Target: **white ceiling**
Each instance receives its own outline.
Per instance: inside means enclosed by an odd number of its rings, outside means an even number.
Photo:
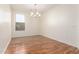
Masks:
[[[12,4],[12,6],[11,4],[12,8],[16,9],[20,9],[28,11],[34,10],[35,7],[34,4]],[[56,5],[54,4],[37,4],[37,8],[39,12],[45,12],[46,10],[50,10],[49,9],[54,7]]]

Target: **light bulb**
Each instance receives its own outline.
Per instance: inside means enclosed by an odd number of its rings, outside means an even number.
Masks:
[[[33,16],[33,14],[35,13],[31,12],[31,16]]]
[[[39,16],[41,16],[40,13]]]

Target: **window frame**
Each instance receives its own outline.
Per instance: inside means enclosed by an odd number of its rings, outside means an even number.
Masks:
[[[25,31],[25,14],[21,13],[15,13],[15,31]],[[24,15],[24,22],[17,22],[20,23],[24,23],[24,30],[16,30],[16,22],[17,24],[16,19],[16,14],[19,14]]]

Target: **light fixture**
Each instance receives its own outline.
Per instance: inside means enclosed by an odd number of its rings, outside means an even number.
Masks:
[[[37,4],[34,4],[34,9],[32,9],[31,14],[32,17],[40,17],[41,15],[38,10],[38,8]]]

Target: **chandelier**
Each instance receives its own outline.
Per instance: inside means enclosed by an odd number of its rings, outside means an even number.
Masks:
[[[38,8],[37,4],[34,4],[34,8],[31,12],[31,16],[34,17],[40,17],[41,15],[38,10]]]

